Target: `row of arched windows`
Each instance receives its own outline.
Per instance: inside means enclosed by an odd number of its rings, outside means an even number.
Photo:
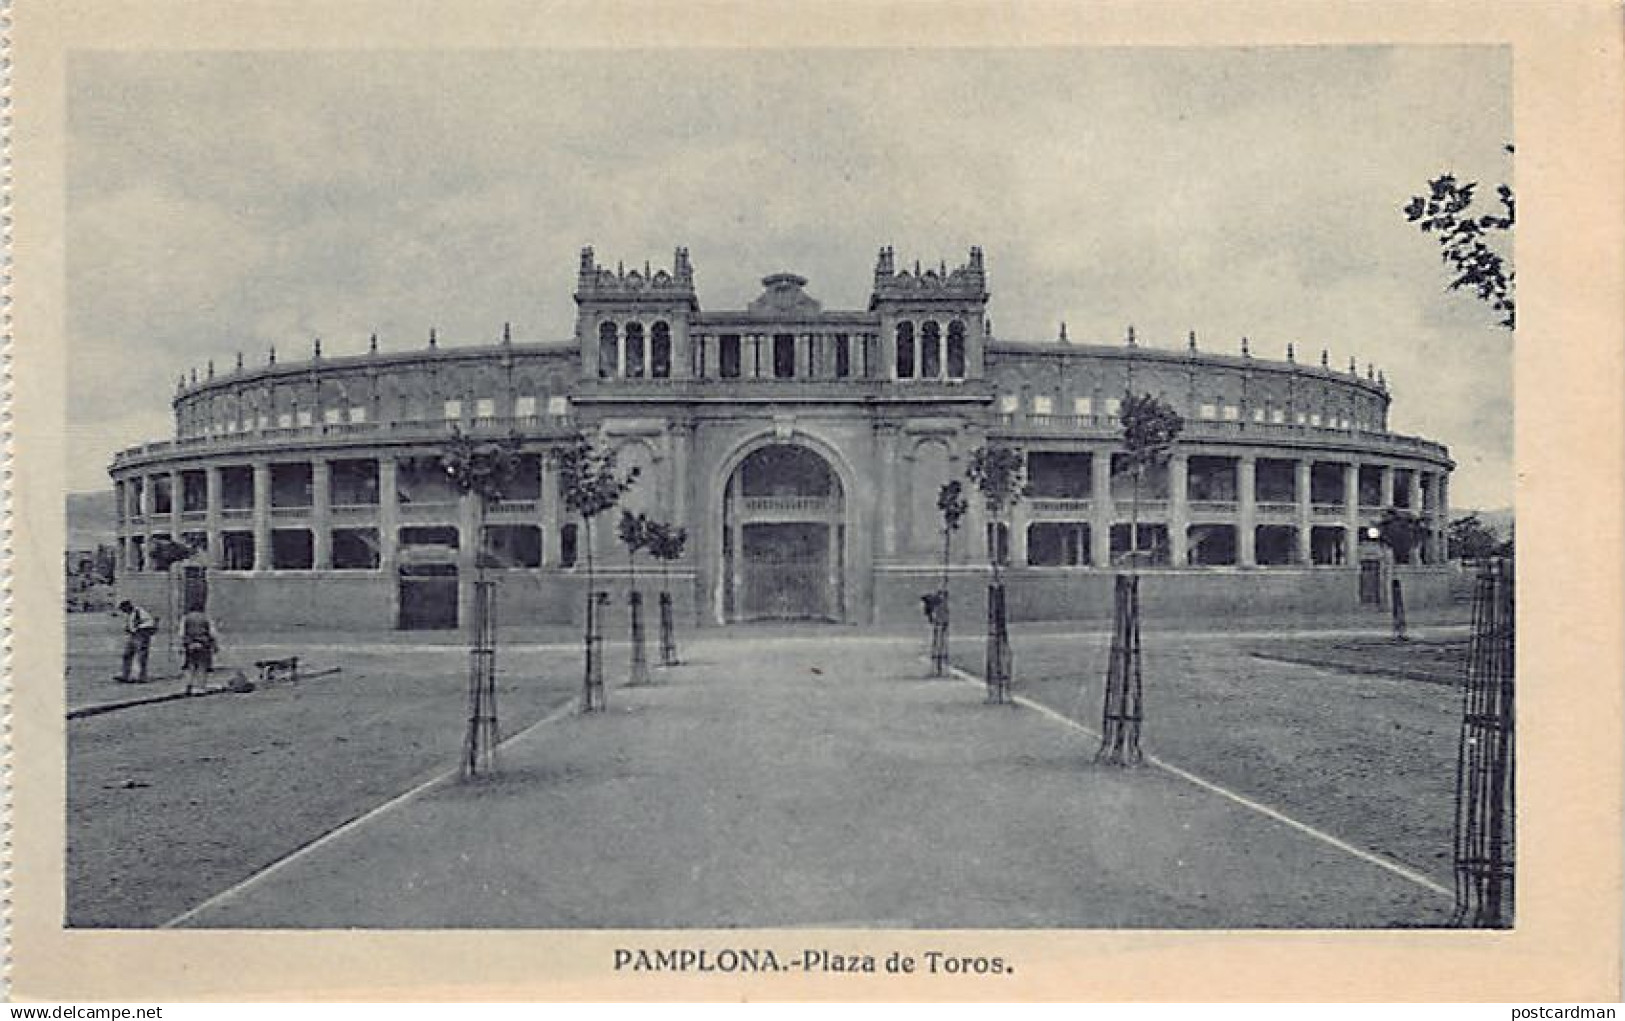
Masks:
[[[669,378],[671,374],[672,354],[671,329],[668,322],[658,320],[649,327],[646,341],[644,324],[636,321],[619,324],[613,321],[604,321],[599,326],[598,374],[600,378],[620,377],[627,378]]]
[[[896,375],[898,379],[964,379],[966,371],[966,330],[963,321],[955,319],[948,323],[945,347],[942,326],[937,320],[920,322],[916,338],[916,324],[912,321],[901,321],[896,328]]]

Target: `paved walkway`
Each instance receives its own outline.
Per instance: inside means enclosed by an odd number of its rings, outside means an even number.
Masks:
[[[609,713],[543,722],[502,748],[500,779],[476,784],[447,783],[401,801],[213,900],[179,924],[210,927],[761,927],[1007,928],[1330,927],[1442,924],[1451,905],[1446,898],[1248,808],[1154,768],[1121,771],[1091,766],[1092,742],[1035,710],[982,705],[980,688],[961,681],[926,679],[915,639],[841,637],[694,642],[692,662],[639,689],[611,688]]]

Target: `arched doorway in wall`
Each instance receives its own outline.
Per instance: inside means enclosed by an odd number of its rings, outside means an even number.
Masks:
[[[845,586],[847,533],[844,492],[836,472],[820,454],[802,445],[782,443],[761,447],[744,458],[728,479],[723,504],[723,531],[721,548],[722,612],[724,621],[783,620],[844,621],[847,612]]]

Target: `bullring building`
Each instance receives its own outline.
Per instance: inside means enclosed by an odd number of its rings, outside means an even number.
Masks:
[[[149,555],[160,538],[188,544],[206,570],[210,612],[235,627],[370,630],[454,628],[466,610],[478,556],[498,577],[503,624],[564,624],[581,612],[588,535],[563,505],[548,449],[579,431],[641,472],[624,505],[685,526],[691,541],[670,577],[682,613],[699,626],[784,618],[868,625],[919,617],[918,595],[936,586],[943,556],[937,493],[986,442],[1024,450],[1031,489],[1006,528],[991,525],[974,498],[967,526],[955,536],[949,569],[958,605],[980,607],[990,545],[1010,563],[1009,605],[1015,619],[1108,619],[1112,572],[1131,545],[1130,518],[1137,516],[1147,599],[1192,613],[1351,609],[1380,600],[1390,578],[1406,578],[1412,602],[1442,598],[1450,457],[1439,443],[1389,432],[1386,380],[1319,361],[1273,360],[1199,350],[1194,335],[1182,349],[1073,343],[997,338],[989,327],[989,277],[979,248],[958,267],[906,265],[881,249],[866,309],[825,309],[794,273],[774,273],[744,309],[702,309],[688,250],[677,248],[670,270],[606,268],[588,247],[580,254],[575,335],[570,340],[447,347],[365,354],[267,363],[183,379],[174,399],[175,437],[121,451],[113,459],[122,586],[139,597],[167,584]],[[452,430],[523,439],[521,474],[475,536],[477,509],[451,487],[437,457]],[[1120,463],[1119,400],[1127,392],[1160,394],[1186,419],[1170,464],[1143,481],[1135,514]],[[1420,515],[1426,535],[1400,562],[1369,535],[1388,507]],[[628,566],[609,515],[592,528],[594,563],[620,589]]]

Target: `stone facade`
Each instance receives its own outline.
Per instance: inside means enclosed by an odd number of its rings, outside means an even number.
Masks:
[[[153,544],[168,537],[199,548],[215,613],[244,627],[454,627],[466,605],[476,560],[475,507],[450,489],[435,460],[453,426],[473,435],[521,436],[526,456],[521,482],[488,515],[484,548],[503,578],[503,623],[565,624],[580,611],[587,536],[562,506],[548,449],[579,431],[641,470],[626,505],[689,528],[690,548],[671,573],[680,608],[700,625],[767,618],[817,618],[865,625],[918,617],[918,594],[935,586],[942,567],[937,487],[962,474],[971,450],[991,440],[1027,451],[1032,489],[1003,534],[1012,567],[1012,612],[1019,618],[1106,616],[1110,574],[1130,548],[1131,489],[1110,461],[1119,442],[1118,403],[1125,391],[1159,394],[1184,415],[1187,426],[1168,469],[1144,481],[1136,506],[1150,592],[1197,611],[1353,608],[1395,570],[1366,532],[1391,505],[1420,513],[1428,533],[1405,566],[1414,603],[1441,592],[1450,459],[1440,444],[1387,432],[1387,381],[1358,367],[1259,359],[1201,351],[1193,334],[1184,351],[1110,345],[1000,341],[989,330],[987,275],[979,248],[960,266],[900,267],[890,248],[879,253],[868,309],[826,311],[793,273],[765,277],[763,294],[741,310],[702,309],[687,249],[677,249],[671,270],[606,268],[588,248],[581,253],[572,341],[443,348],[432,333],[426,350],[353,356],[267,363],[182,379],[175,398],[176,437],[119,452],[110,468],[117,494],[121,577],[132,592],[164,582],[149,563]],[[967,596],[982,584],[989,543],[1000,541],[974,498],[967,526],[956,538],[948,571]],[[606,517],[591,534],[595,563],[620,585],[627,563]]]

